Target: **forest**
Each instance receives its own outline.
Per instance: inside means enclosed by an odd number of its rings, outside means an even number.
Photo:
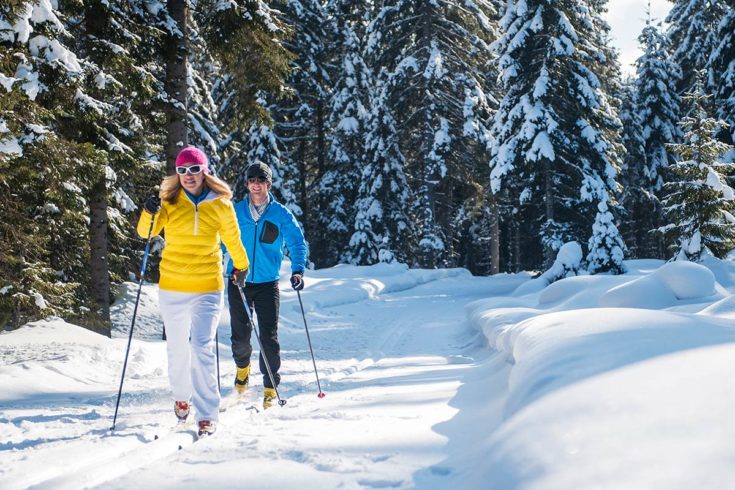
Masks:
[[[735,7],[724,0],[675,0],[667,19],[648,19],[638,39],[642,52],[631,78],[624,75],[605,20],[606,0],[0,0],[0,330],[13,329],[35,319],[56,316],[110,335],[110,307],[120,283],[138,279],[145,242],[134,231],[142,204],[173,169],[175,156],[181,147],[193,144],[206,152],[218,176],[232,185],[237,200],[245,196],[244,170],[257,159],[274,169],[273,195],[296,214],[308,239],[310,264],[316,269],[341,264],[405,263],[414,268],[466,268],[475,275],[548,270],[562,245],[576,241],[585,252],[580,268],[563,274],[622,273],[628,258],[700,261],[706,254],[724,258],[735,246],[734,138],[735,124]],[[145,279],[156,282],[156,258],[165,242],[155,238]]]

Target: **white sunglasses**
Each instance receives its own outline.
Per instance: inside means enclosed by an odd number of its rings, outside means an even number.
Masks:
[[[204,169],[204,166],[200,165],[192,165],[188,167],[180,166],[175,168],[178,175],[184,175],[188,173],[194,175],[201,173]]]

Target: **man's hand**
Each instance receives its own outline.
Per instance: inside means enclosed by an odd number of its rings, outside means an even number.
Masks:
[[[154,215],[158,213],[160,209],[161,205],[161,199],[157,196],[154,195],[149,197],[146,201],[144,205],[144,209],[151,214]]]
[[[245,286],[246,279],[248,274],[248,269],[241,270],[234,268],[231,274],[231,279],[233,284],[241,288]]]
[[[294,290],[299,291],[303,289],[304,285],[303,277],[301,273],[293,273],[290,279],[291,285]]]

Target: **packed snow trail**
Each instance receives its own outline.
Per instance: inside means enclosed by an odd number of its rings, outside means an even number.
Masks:
[[[163,483],[173,474],[181,486],[192,488],[208,485],[217,488],[238,487],[267,488],[416,488],[415,474],[429,482],[434,474],[443,479],[451,475],[451,469],[431,467],[446,459],[447,434],[438,433],[434,427],[451,419],[458,411],[449,403],[475,363],[470,356],[484,351],[476,349],[477,335],[463,325],[464,303],[483,296],[480,290],[458,292],[459,283],[450,278],[370,300],[327,308],[308,314],[326,397],[319,400],[301,321],[289,302],[284,302],[283,315],[291,320],[282,337],[284,365],[281,393],[289,401],[285,407],[274,407],[259,414],[242,414],[235,420],[224,420],[215,438],[196,445],[192,449],[143,468],[107,484],[105,488],[128,488],[140,482]],[[251,389],[260,392],[260,376],[255,376]],[[446,487],[440,480],[436,488]]]
[[[73,376],[94,388],[85,393],[75,389],[14,403],[0,414],[19,434],[7,444],[0,484],[4,488],[128,488],[142,484],[152,487],[279,488],[446,488],[455,471],[451,451],[460,451],[476,436],[466,430],[469,417],[481,412],[486,435],[489,414],[499,406],[507,373],[506,364],[490,354],[478,332],[466,326],[464,304],[492,294],[493,282],[454,270],[395,280],[352,281],[339,281],[341,286],[315,276],[311,295],[308,287],[302,295],[325,398],[319,398],[298,302],[294,294],[284,289],[281,308],[282,382],[279,390],[288,405],[257,411],[262,385],[260,374],[251,375],[252,399],[223,412],[216,435],[178,450],[182,434],[170,432],[173,417],[165,370],[165,345],[160,342],[134,342],[116,433],[109,433],[123,339],[108,340],[67,355],[67,363],[55,368],[61,379]],[[228,320],[225,313],[218,331],[223,394],[228,396],[235,366],[230,357]],[[156,327],[155,308],[143,309],[141,323]],[[498,390],[488,389],[488,378],[498,383]],[[99,362],[111,372],[101,376]]]

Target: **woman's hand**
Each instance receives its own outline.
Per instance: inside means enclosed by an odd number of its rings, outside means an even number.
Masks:
[[[157,196],[154,195],[149,197],[146,201],[144,205],[144,209],[151,214],[154,215],[158,213],[160,209],[161,205],[161,199]]]

